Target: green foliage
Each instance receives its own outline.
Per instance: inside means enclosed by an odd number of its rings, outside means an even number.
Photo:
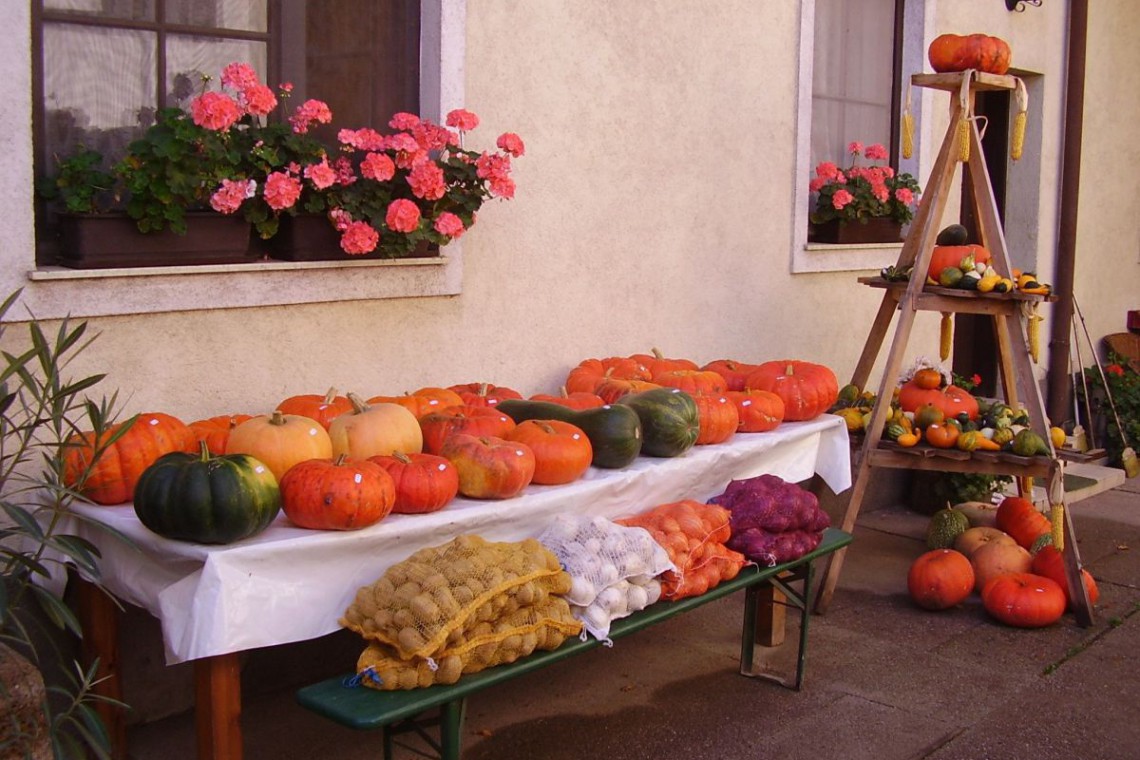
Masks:
[[[34,318],[26,323],[29,346],[21,352],[0,351],[4,361],[0,366],[0,640],[28,658],[46,675],[54,669],[67,674],[63,684],[48,684],[52,698],[44,705],[57,757],[79,757],[78,747],[87,747],[100,757],[107,757],[108,738],[90,704],[101,699],[91,692],[96,670],[66,663],[62,650],[52,646],[46,625],[82,638],[80,622],[48,581],[72,566],[97,585],[99,581],[99,549],[79,535],[63,532],[64,521],[91,469],[81,472],[72,486],[65,482],[65,460],[71,436],[89,429],[100,435],[112,429],[117,397],[92,401],[86,394],[104,378],[99,374],[71,380],[66,374],[69,365],[94,339],[87,336],[87,324],[64,319],[53,334]],[[19,297],[19,290],[0,304],[0,340],[10,326],[4,319]],[[96,448],[96,456],[127,430],[132,419],[105,437]]]
[[[115,177],[103,168],[103,156],[98,152],[82,146],[73,154],[59,161],[55,176],[38,178],[36,188],[38,193],[47,200],[58,203],[67,213],[92,214],[106,209],[115,191]]]
[[[1114,415],[1105,390],[1105,384],[1097,367],[1093,366],[1085,370],[1094,415],[1103,420],[1104,436],[1098,436],[1097,443],[1102,443],[1102,439],[1111,461],[1116,464],[1121,464],[1121,454],[1126,446],[1140,446],[1140,375],[1130,364],[1127,357],[1109,351],[1108,363],[1104,365],[1104,373],[1107,380],[1107,388],[1116,410]],[[1078,384],[1077,391],[1083,400],[1084,390]]]

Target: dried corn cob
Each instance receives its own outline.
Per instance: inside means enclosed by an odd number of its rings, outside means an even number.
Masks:
[[[1023,151],[1027,119],[1028,97],[1026,88],[1023,81],[1018,78],[1016,90],[1016,98],[1019,110],[1015,116],[1010,146],[1010,158],[1015,161],[1021,158]]]
[[[1037,303],[1034,303],[1026,316],[1026,327],[1028,348],[1030,356],[1034,364],[1039,363],[1040,349],[1040,323],[1044,319],[1037,314]]]
[[[940,332],[940,357],[942,361],[946,361],[949,357],[952,349],[953,329],[952,315],[948,312],[941,313]]]
[[[1059,551],[1064,551],[1064,508],[1063,504],[1052,504],[1050,514],[1052,545]]]
[[[901,149],[903,158],[908,159],[913,156],[914,148],[914,120],[911,110],[911,94],[909,85],[908,84],[906,103],[902,119]]]
[[[970,154],[970,124],[968,118],[963,118],[959,121],[957,129],[958,155],[958,160],[962,162],[968,162]]]

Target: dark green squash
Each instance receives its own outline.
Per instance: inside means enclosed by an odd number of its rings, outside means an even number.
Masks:
[[[960,224],[955,223],[947,226],[940,231],[936,239],[936,245],[957,246],[966,245],[968,240],[968,231],[966,227]]]
[[[631,407],[640,418],[643,438],[642,451],[646,455],[660,457],[676,457],[688,451],[695,443],[699,434],[699,415],[696,403],[688,393],[677,389],[660,388],[624,396],[616,403]]]
[[[517,423],[532,419],[545,420],[560,420],[573,424],[582,429],[591,443],[593,449],[592,466],[608,469],[620,469],[631,463],[640,453],[642,446],[642,435],[640,419],[634,410],[623,406],[609,405],[583,410],[575,410],[563,405],[549,402],[509,399],[500,402],[495,406],[497,410],[509,416]]]
[[[162,456],[142,473],[134,491],[134,509],[141,523],[153,532],[170,539],[207,544],[228,544],[257,534],[269,526],[279,512],[281,504],[279,488],[275,477],[266,466],[252,456],[241,454],[211,456],[203,442],[200,454],[174,452]]]

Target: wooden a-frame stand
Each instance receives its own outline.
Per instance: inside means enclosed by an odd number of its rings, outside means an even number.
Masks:
[[[927,286],[924,281],[958,164],[965,166],[964,180],[971,184],[982,245],[991,252],[993,268],[1004,277],[1011,277],[1011,267],[976,123],[971,119],[976,91],[1015,89],[1016,78],[971,71],[958,73],[912,75],[912,85],[951,92],[949,127],[897,263],[898,267],[914,266],[908,282],[889,282],[880,277],[860,278],[862,283],[886,290],[850,383],[864,389],[897,309],[899,318],[857,464],[853,490],[840,528],[852,533],[874,467],[1015,475],[1024,496],[1025,483],[1033,477],[1045,479],[1051,503],[1064,503],[1063,464],[1050,444],[1050,456],[1023,457],[1003,452],[968,452],[950,449],[892,447],[881,440],[884,426],[917,311],[984,314],[992,318],[1005,403],[1015,408],[1022,404],[1028,413],[1031,428],[1049,443],[1049,429],[1040,390],[1034,379],[1026,340],[1019,318],[1024,304],[1047,299],[1042,296],[1016,292],[1000,294]],[[1064,510],[1064,553],[1066,573],[1078,622],[1084,627],[1092,624],[1092,609],[1080,572],[1079,552],[1068,508]],[[841,548],[830,560],[816,600],[815,611],[824,614],[835,591],[846,550]],[[969,127],[969,153],[967,162],[959,161],[959,124],[964,119]]]

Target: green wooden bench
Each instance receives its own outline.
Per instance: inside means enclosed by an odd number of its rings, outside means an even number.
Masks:
[[[803,684],[814,561],[852,543],[852,535],[829,527],[817,548],[797,560],[772,567],[745,566],[735,579],[724,582],[702,595],[671,602],[659,602],[614,623],[609,636],[615,640],[743,589],[745,593],[740,666],[742,675],[767,679],[798,691]],[[379,691],[359,685],[359,677],[336,677],[299,689],[296,700],[304,707],[347,727],[363,730],[382,729],[384,758],[392,760],[394,735],[417,732],[444,760],[459,760],[467,696],[602,645],[598,640],[571,638],[556,650],[536,652],[515,662],[462,677],[457,683],[403,691]],[[801,620],[795,674],[788,679],[753,667],[759,631],[758,623],[763,591],[776,591],[777,602],[797,611]],[[438,743],[425,729],[438,724]],[[438,717],[423,718],[438,707]]]

